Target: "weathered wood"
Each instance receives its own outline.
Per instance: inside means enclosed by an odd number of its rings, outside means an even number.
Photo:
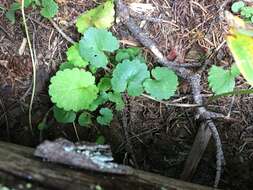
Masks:
[[[40,190],[47,190],[49,189],[45,188],[38,184],[34,183],[32,184],[21,178],[20,179],[10,174],[3,172],[0,171],[0,189],[2,190],[6,189],[4,190],[8,190],[3,187],[5,187],[9,189],[10,190],[19,189],[23,189]]]
[[[91,171],[74,169],[65,166],[47,162],[45,162],[33,156],[34,149],[8,143],[0,142],[0,171],[26,180],[32,183],[38,183],[48,189],[71,190],[87,190],[98,189],[98,184],[104,190],[129,190],[133,189],[144,190],[159,190],[163,189],[172,190],[210,190],[214,188],[211,188],[185,182],[138,170],[134,170],[134,173],[130,175],[122,175],[108,174]]]
[[[180,177],[181,177],[182,180],[190,181],[193,176],[202,157],[205,151],[210,139],[212,134],[209,128],[203,124],[202,124],[199,129],[197,135],[196,135],[194,143],[187,159],[185,163],[185,166],[183,171]]]

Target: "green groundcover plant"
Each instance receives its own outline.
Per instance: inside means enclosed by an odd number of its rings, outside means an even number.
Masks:
[[[232,12],[238,14],[247,21],[251,21],[249,22],[253,23],[253,8],[252,6],[248,6],[242,1],[236,1],[238,2],[234,2],[231,7]]]
[[[125,93],[129,96],[139,96],[146,93],[157,101],[170,99],[176,92],[178,85],[178,77],[174,72],[166,67],[156,67],[149,70],[140,49],[135,47],[120,48],[119,40],[108,30],[113,25],[115,11],[113,1],[109,0],[79,16],[76,25],[78,30],[82,35],[81,40],[69,47],[66,53],[67,57],[67,61],[60,65],[59,71],[50,79],[49,94],[54,105],[53,111],[55,119],[61,123],[70,123],[77,122],[81,126],[87,127],[95,121],[103,126],[109,126],[112,120],[114,112],[123,110],[125,105],[122,97]],[[232,91],[235,85],[235,79],[239,74],[238,69],[234,66],[227,70],[213,65],[210,70],[208,79],[210,88],[217,95]],[[95,115],[98,115],[95,119]]]
[[[49,19],[53,17],[57,14],[58,10],[58,6],[56,2],[53,0],[24,0],[24,7],[27,8],[31,6],[34,7],[39,7],[40,9],[40,14],[44,17]],[[16,19],[15,16],[16,11],[20,10],[21,9],[21,5],[19,2],[15,2],[11,4],[9,10],[8,9],[5,15],[8,20],[12,23],[14,24]]]
[[[87,126],[91,124],[93,120],[93,112],[100,111],[95,121],[104,126],[109,125],[113,118],[113,110],[120,111],[124,108],[124,102],[122,96],[125,92],[130,96],[140,96],[145,92],[157,100],[166,100],[173,96],[178,86],[178,78],[174,72],[165,67],[157,67],[149,71],[144,59],[139,48],[132,47],[120,49],[119,41],[112,33],[104,29],[89,27],[85,31],[81,40],[77,43],[69,47],[67,51],[67,62],[61,65],[59,71],[51,79],[49,88],[49,92],[52,102],[55,103],[54,114],[57,121],[64,123],[70,123],[74,122],[76,118],[80,126]],[[113,103],[115,107],[105,107],[109,102]]]
[[[156,66],[150,70],[147,66],[146,61],[142,55],[141,49],[136,47],[131,47],[121,48],[119,41],[108,29],[113,25],[115,19],[114,0],[107,0],[99,5],[95,8],[87,11],[79,16],[76,23],[77,31],[82,35],[80,41],[70,46],[67,50],[66,54],[67,60],[60,65],[59,69],[50,81],[49,90],[49,94],[54,105],[52,109],[56,121],[60,123],[77,123],[81,126],[88,127],[95,121],[102,126],[109,126],[113,118],[113,113],[124,110],[125,104],[123,98],[124,95],[133,96],[140,96],[145,93],[154,100],[160,101],[170,99],[175,93],[179,84],[177,75],[171,70],[166,67],[162,67]],[[235,86],[235,79],[240,73],[235,64],[226,70],[221,67],[213,65],[208,73],[208,80],[209,86],[216,96],[219,97],[225,94],[231,95]],[[39,7],[42,16],[49,19],[56,15],[58,11],[58,4],[53,0],[24,0],[24,7]],[[241,1],[233,3],[231,8],[233,12],[239,14],[246,19],[252,20],[253,16],[252,8],[247,6]],[[22,7],[18,1],[10,5],[10,8],[5,15],[13,24],[15,21],[15,12]],[[37,126],[41,130],[48,128],[45,117],[42,122]],[[104,142],[103,136],[98,142]],[[6,10],[2,5],[1,10]]]

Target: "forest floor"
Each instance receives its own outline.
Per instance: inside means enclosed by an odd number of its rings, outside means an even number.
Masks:
[[[77,128],[81,140],[94,141],[101,132],[112,147],[116,162],[127,164],[148,171],[175,178],[179,178],[201,122],[194,118],[195,107],[181,107],[180,104],[193,104],[189,84],[182,80],[176,95],[170,101],[172,107],[143,97],[127,97],[128,137],[133,147],[133,153],[127,145],[122,127],[121,115],[116,116],[110,128],[100,130],[98,126],[92,126],[88,128]],[[179,63],[189,62],[200,63],[208,68],[212,65],[228,67],[234,62],[225,42],[225,38],[228,28],[227,23],[221,19],[220,15],[224,9],[229,10],[232,3],[224,0],[128,0],[128,6],[132,7],[133,17],[142,29],[157,43],[159,48],[169,60],[175,60]],[[42,132],[37,129],[33,137],[28,126],[28,110],[31,92],[32,66],[27,45],[22,52],[21,44],[25,37],[21,14],[18,11],[16,23],[13,25],[5,18],[3,10],[0,15],[0,139],[28,146],[35,146],[45,139],[54,139],[58,137],[63,137],[76,141],[75,133],[72,126],[55,123],[51,112],[46,120],[50,128]],[[228,116],[215,121],[221,137],[226,163],[219,188],[247,190],[252,188],[253,182],[253,118],[251,113],[253,106],[252,95],[225,97],[208,103],[208,109]],[[33,124],[35,128],[52,106],[47,91],[50,76],[55,73],[59,65],[66,60],[65,50],[71,45],[63,38],[49,21],[41,17],[38,10],[28,9],[26,13],[28,17],[28,24],[33,46],[36,51],[37,67],[38,73],[36,95],[32,114]],[[75,21],[78,15],[97,5],[95,1],[89,0],[60,0],[60,10],[54,20],[63,31],[74,40],[78,41],[80,37],[75,27]],[[211,140],[192,180],[192,182],[212,186],[215,175],[215,147]],[[111,30],[121,41],[121,46],[141,46],[121,23],[117,22]],[[202,85],[202,93],[206,99],[212,95],[207,83],[207,70],[206,68]],[[142,48],[150,68],[157,64],[148,49]],[[241,89],[249,87],[240,76],[236,82],[236,87]],[[1,4],[8,8],[12,2],[8,0],[0,0]],[[136,10],[137,4],[132,3],[145,3]]]

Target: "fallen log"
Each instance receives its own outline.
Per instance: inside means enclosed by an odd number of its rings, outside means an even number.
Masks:
[[[98,190],[96,189],[110,190],[157,190],[211,190],[211,188],[174,179],[155,174],[133,169],[133,173],[124,175],[107,173],[98,172],[87,170],[82,170],[44,161],[34,156],[34,149],[22,146],[4,142],[0,142],[0,177],[4,174],[13,176],[20,180],[20,179],[25,180],[32,184],[39,184],[44,189],[74,190]]]

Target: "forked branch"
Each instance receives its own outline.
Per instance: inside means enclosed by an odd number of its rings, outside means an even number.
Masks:
[[[122,0],[117,0],[117,10],[118,16],[123,24],[125,25],[132,34],[142,45],[151,50],[151,51],[160,64],[169,68],[176,72],[178,76],[188,81],[192,89],[192,93],[195,104],[203,105],[203,98],[201,94],[201,75],[193,72],[189,69],[182,67],[178,67],[176,62],[168,60],[161,52],[158,48],[154,41],[145,33],[142,30],[131,17],[129,13],[128,7],[124,4]],[[207,111],[205,107],[198,107],[197,109],[196,116],[202,118],[207,126],[208,126],[215,141],[216,147],[216,160],[217,158],[216,167],[216,174],[214,186],[217,187],[220,179],[222,163],[224,163],[224,158],[223,154],[221,141],[216,127],[212,119],[213,113],[208,111]]]

